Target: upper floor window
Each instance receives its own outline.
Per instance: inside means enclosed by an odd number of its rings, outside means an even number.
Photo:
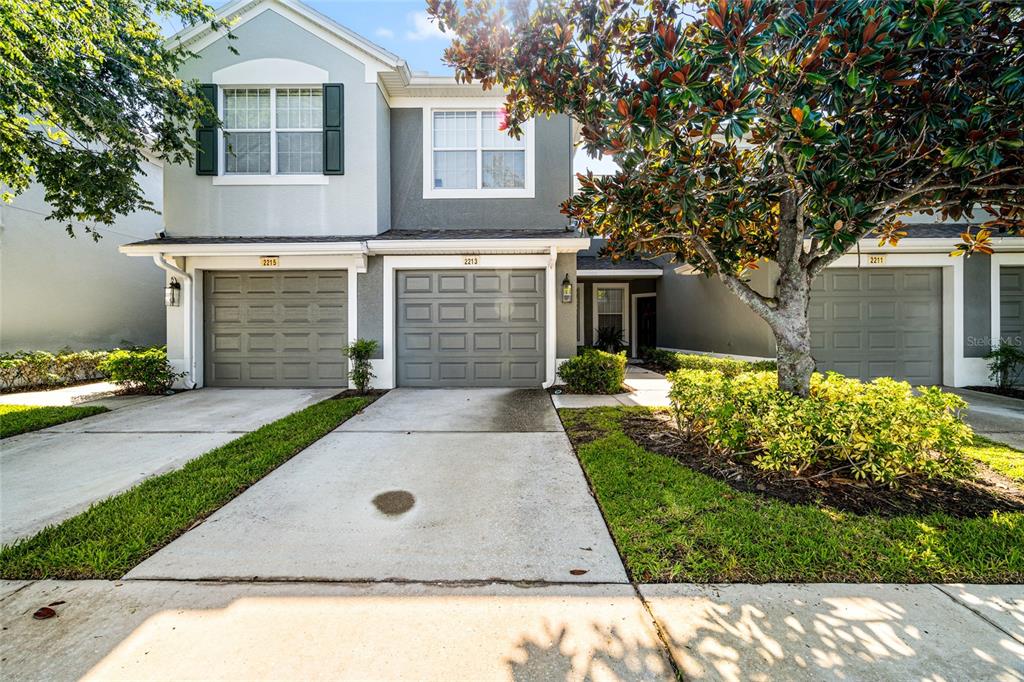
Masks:
[[[320,175],[323,169],[323,94],[321,88],[224,88],[223,93],[223,146],[224,174],[229,175]]]
[[[533,197],[533,122],[528,123],[521,138],[516,139],[499,129],[501,114],[496,110],[428,110],[425,119],[424,164],[425,177],[424,198]]]

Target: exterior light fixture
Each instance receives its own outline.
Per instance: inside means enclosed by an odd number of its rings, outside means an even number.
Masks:
[[[573,299],[573,286],[568,274],[566,273],[562,282],[562,303],[571,303]]]
[[[176,278],[172,277],[169,282],[164,291],[165,295],[165,305],[168,307],[176,307],[180,306],[181,289],[181,285]]]

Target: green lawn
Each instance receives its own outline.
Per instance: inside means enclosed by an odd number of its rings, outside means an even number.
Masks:
[[[107,407],[97,406],[28,406],[0,404],[0,439],[80,419],[109,411]]]
[[[583,426],[592,431],[575,446],[631,577],[638,582],[929,582],[1021,583],[1024,578],[1024,514],[999,514],[977,519],[957,519],[941,514],[918,517],[861,516],[812,505],[795,505],[738,490],[638,446],[622,431],[619,420],[633,408],[596,408],[584,410],[559,410],[567,429]],[[1015,451],[985,443],[969,453],[1009,459]]]
[[[0,577],[11,579],[61,578],[66,579],[116,579],[173,539],[232,499],[280,465],[351,417],[370,402],[369,398],[355,397],[337,400],[326,400],[264,426],[192,460],[182,468],[147,480],[129,490],[96,504],[83,513],[0,550]]]
[[[968,449],[967,454],[974,459],[987,465],[992,469],[1001,474],[1016,481],[1024,483],[1024,453],[997,442],[992,441],[981,436],[975,436],[974,447]]]

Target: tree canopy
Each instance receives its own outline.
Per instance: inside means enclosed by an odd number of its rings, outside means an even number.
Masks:
[[[201,0],[0,0],[0,183],[4,201],[9,201],[35,181],[44,187],[52,219],[66,223],[70,234],[74,221],[105,225],[132,211],[152,209],[137,180],[145,152],[173,163],[191,162],[194,152],[194,123],[210,111],[191,85],[175,76],[178,65],[192,54],[175,46],[166,45],[154,17],[178,17],[186,26],[207,21],[217,29],[222,26]],[[98,236],[89,224],[85,229]]]
[[[605,236],[612,256],[670,254],[721,280],[771,326],[779,349],[780,386],[806,395],[811,369],[807,308],[811,280],[868,234],[894,246],[913,228],[899,220],[913,212],[930,212],[945,220],[960,221],[977,209],[990,211],[988,229],[966,233],[957,254],[991,251],[991,234],[1024,228],[1024,9],[1018,0],[707,0],[700,2],[595,0],[429,1],[429,11],[456,38],[445,54],[459,79],[507,89],[508,127],[517,135],[524,121],[536,115],[569,114],[580,124],[583,144],[591,154],[612,153],[622,170],[612,176],[581,176],[581,189],[562,209],[593,234]],[[776,262],[780,272],[774,296],[761,295],[748,285],[744,274],[765,260]]]

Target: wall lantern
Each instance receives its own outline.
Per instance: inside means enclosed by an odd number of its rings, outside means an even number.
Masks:
[[[562,282],[562,303],[571,303],[573,299],[573,286],[568,274],[566,273]]]
[[[165,305],[168,307],[176,307],[180,306],[181,288],[181,284],[173,276],[165,288]]]

